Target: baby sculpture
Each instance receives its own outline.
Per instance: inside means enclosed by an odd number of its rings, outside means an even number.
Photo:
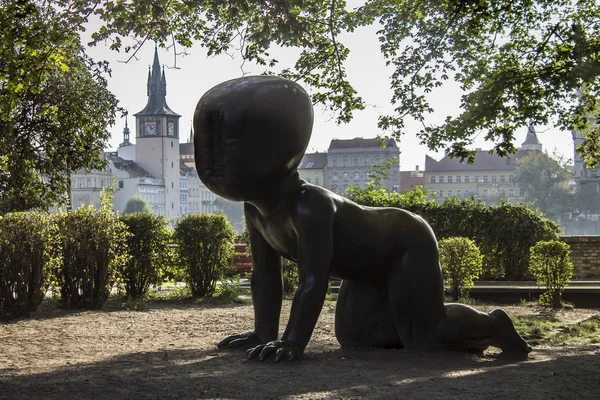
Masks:
[[[444,291],[436,238],[430,226],[420,217],[402,209],[365,207],[301,179],[297,170],[311,136],[313,117],[312,101],[302,87],[292,81],[270,76],[249,76],[221,83],[205,93],[197,105],[193,120],[196,168],[201,180],[214,193],[233,201],[243,201],[253,260],[251,287],[255,319],[254,329],[227,337],[218,344],[218,348],[245,347],[249,358],[268,360],[292,359],[302,354],[309,341],[325,300],[330,276],[343,279],[336,306],[335,333],[341,346],[367,346],[389,348],[454,349],[482,353],[488,346],[497,346],[506,353],[526,356],[532,349],[516,331],[508,315],[501,308],[485,314],[463,304],[444,304]],[[278,331],[282,302],[282,275],[281,256],[298,263],[299,285],[294,297],[288,324],[280,340]]]

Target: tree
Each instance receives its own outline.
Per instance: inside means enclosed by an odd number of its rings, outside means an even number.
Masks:
[[[542,152],[532,152],[532,153],[518,160],[514,178],[524,192],[528,202],[533,202],[548,218],[556,220],[564,216],[572,210],[573,202],[573,195],[570,190],[569,183],[572,178],[572,172],[564,166],[557,160]]]
[[[152,1],[107,1],[97,4],[93,12],[103,18],[104,24],[93,36],[94,43],[109,40],[112,48],[135,52],[147,40],[158,40],[162,45],[190,47],[196,41],[207,47],[209,56],[238,48],[244,59],[263,65],[266,73],[276,73],[304,83],[312,88],[313,100],[337,112],[339,123],[350,120],[354,112],[364,108],[364,102],[352,85],[344,69],[350,50],[342,43],[343,35],[364,26],[377,25],[380,47],[386,63],[394,68],[390,81],[395,114],[380,117],[379,126],[398,139],[404,131],[406,118],[411,118],[424,124],[418,135],[431,149],[447,148],[450,155],[473,160],[474,152],[467,149],[475,137],[483,132],[486,139],[495,142],[495,151],[502,156],[514,151],[514,133],[531,119],[536,124],[550,124],[565,130],[577,129],[585,133],[586,140],[578,149],[592,167],[600,160],[600,127],[591,123],[598,114],[600,91],[600,7],[595,0],[507,0],[470,2],[453,0],[364,1],[363,5],[350,10],[345,0],[277,0],[266,2],[255,0],[231,0],[224,2],[156,0]],[[450,116],[439,126],[427,125],[427,118],[434,108],[426,94],[444,85],[448,81],[456,81],[464,92],[460,102],[461,112],[456,116]],[[278,61],[270,56],[271,46],[300,48],[299,56],[293,68],[278,69]],[[87,2],[78,2],[69,9],[73,13],[85,14],[89,9]]]
[[[540,303],[550,305],[554,308],[560,308],[561,304],[562,292],[572,277],[573,269],[573,265],[570,259],[570,248],[568,244],[557,240],[551,241],[540,241],[530,248],[530,272],[535,276],[537,285],[547,287],[547,291],[540,296]]]
[[[151,213],[151,210],[148,204],[142,197],[138,195],[133,195],[127,202],[125,207],[124,214],[140,213]]]
[[[71,171],[82,169],[99,169],[103,167],[102,153],[110,135],[106,127],[114,123],[118,100],[108,91],[104,74],[107,70],[106,63],[96,63],[86,55],[77,35],[81,27],[83,15],[78,14],[66,21],[60,21],[61,13],[49,2],[15,1],[0,4],[0,131],[0,198],[0,213],[38,208],[46,209],[65,200],[69,188]]]

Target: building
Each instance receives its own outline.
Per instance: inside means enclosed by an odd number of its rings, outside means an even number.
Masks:
[[[393,167],[385,172],[389,177],[381,182],[388,192],[398,191],[400,182],[399,173],[399,150],[394,140],[390,139],[382,143],[379,139],[374,138],[370,139],[356,138],[348,140],[331,140],[327,155],[327,165],[325,173],[325,177],[329,189],[338,194],[345,195],[347,188],[351,185],[357,185],[363,188],[366,187],[366,183],[372,180],[372,168],[377,165],[383,166],[386,160],[392,160]]]
[[[425,186],[425,179],[423,171],[420,171],[418,165],[416,165],[415,170],[411,171],[400,171],[400,188],[399,192],[401,193],[409,191],[413,189],[418,186]]]
[[[301,178],[310,183],[326,188],[328,187],[325,170],[327,165],[327,153],[318,153],[308,153],[304,155],[298,167],[298,171]]]
[[[172,111],[168,106],[166,100],[166,81],[164,67],[161,72],[157,49],[155,48],[153,64],[148,74],[147,89],[148,100],[144,109],[134,115],[136,119],[136,127],[135,162],[155,179],[162,180],[164,185],[164,214],[168,221],[181,216],[180,199],[180,166],[179,143],[179,121],[180,115]]]
[[[517,161],[535,151],[542,151],[542,146],[531,123],[525,140],[517,153],[504,158],[500,157],[496,154],[490,154],[488,150],[476,149],[474,163],[470,164],[457,158],[453,159],[447,156],[438,161],[426,155],[424,176],[425,180],[425,187],[436,192],[438,198],[457,196],[459,198],[466,198],[473,195],[487,201],[493,202],[503,199],[513,202],[519,202],[525,200],[525,194],[515,181],[515,173],[517,166]]]
[[[84,206],[91,205],[98,210],[101,206],[101,194],[103,190],[111,185],[113,177],[108,166],[102,170],[94,170],[87,173],[83,170],[74,171],[71,175],[71,186],[70,195],[71,207],[74,209]],[[103,153],[103,157],[106,161],[108,155]]]
[[[221,211],[216,202],[217,196],[204,185],[200,179],[195,168],[194,149],[192,141],[192,135],[190,132],[190,138],[188,143],[181,143],[180,148],[181,170],[187,177],[187,188],[188,192],[187,196],[188,206],[187,210],[188,214],[212,214]]]

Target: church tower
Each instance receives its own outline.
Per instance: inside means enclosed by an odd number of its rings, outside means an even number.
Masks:
[[[530,121],[528,127],[526,138],[522,144],[520,150],[533,150],[542,151],[542,145],[539,141],[532,121]]]
[[[136,144],[135,148],[137,164],[157,179],[162,179],[165,187],[164,211],[163,215],[169,220],[177,218],[180,212],[180,177],[179,144],[179,121],[180,115],[172,111],[166,103],[166,83],[164,67],[161,71],[156,45],[155,50],[153,64],[148,74],[147,89],[148,102],[143,110],[135,114],[136,120]]]

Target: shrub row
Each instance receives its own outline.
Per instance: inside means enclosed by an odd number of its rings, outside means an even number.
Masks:
[[[530,255],[529,249],[540,241],[558,240],[560,229],[559,225],[543,216],[542,213],[533,210],[528,205],[503,202],[497,205],[486,206],[482,201],[473,198],[462,200],[455,198],[447,198],[442,204],[432,200],[429,192],[423,188],[417,188],[409,192],[388,194],[384,189],[373,187],[363,189],[353,186],[349,191],[350,197],[359,204],[370,206],[396,207],[405,209],[421,216],[429,223],[439,240],[452,237],[465,237],[474,241],[483,256],[483,279],[528,280],[532,278],[528,270]]]
[[[91,207],[51,215],[40,213],[15,213],[0,216],[0,321],[26,316],[40,304],[49,286],[60,292],[62,305],[73,308],[102,308],[115,284],[124,286],[127,295],[135,298],[144,295],[150,286],[159,284],[166,279],[185,280],[192,290],[193,298],[210,296],[216,291],[216,283],[232,265],[235,232],[224,215],[191,215],[178,220],[172,235],[165,219],[148,213],[137,213],[119,216],[105,208],[95,211]]]

